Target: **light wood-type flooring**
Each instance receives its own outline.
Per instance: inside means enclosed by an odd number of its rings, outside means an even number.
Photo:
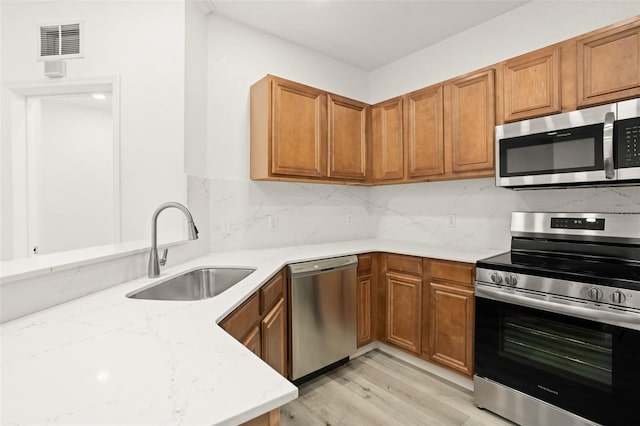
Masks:
[[[299,387],[299,397],[281,408],[281,422],[282,426],[301,425],[345,426],[394,425],[436,425],[495,426],[513,424],[491,413],[477,408],[472,402],[472,393],[443,381],[413,366],[380,351],[375,350],[350,361],[346,364]]]

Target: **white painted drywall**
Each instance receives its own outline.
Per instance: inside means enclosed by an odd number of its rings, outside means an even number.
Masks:
[[[49,81],[43,74],[44,64],[37,60],[37,27],[42,24],[81,20],[84,24],[84,58],[67,61],[67,76],[61,81],[93,77],[120,76],[121,200],[122,217],[121,232],[123,241],[149,239],[151,215],[156,207],[166,201],[186,202],[186,181],[184,173],[184,150],[185,10],[184,1],[161,1],[139,2],[96,1],[86,2],[56,1],[52,2],[11,2],[2,4],[1,40],[2,48],[2,82]],[[184,234],[184,218],[177,212],[168,212],[160,217],[160,236],[164,239],[181,239]],[[3,167],[5,160],[3,143]],[[1,119],[6,123],[6,114]]]
[[[374,103],[460,75],[501,61],[605,26],[640,14],[640,1],[581,1],[533,1],[493,19],[398,60],[371,72],[369,76],[370,93],[369,102]]]

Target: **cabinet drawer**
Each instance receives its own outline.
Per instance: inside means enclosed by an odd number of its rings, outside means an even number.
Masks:
[[[422,276],[422,258],[401,255],[397,255],[389,254],[387,257],[387,267],[388,271],[392,271],[404,273],[418,276]]]
[[[270,309],[274,306],[277,301],[282,297],[283,293],[283,287],[284,281],[282,272],[272,278],[267,284],[265,284],[260,290],[260,313],[263,315]]]
[[[260,319],[260,302],[257,294],[254,295],[223,320],[219,325],[232,336],[238,340],[242,341],[245,336],[256,326]]]
[[[474,265],[470,264],[455,262],[450,262],[433,260],[431,263],[431,275],[433,279],[437,279],[449,281],[468,286],[473,286],[474,276]]]
[[[371,272],[372,264],[372,255],[370,254],[361,254],[363,255],[358,255],[358,262],[357,271],[359,275],[361,275],[366,274]]]

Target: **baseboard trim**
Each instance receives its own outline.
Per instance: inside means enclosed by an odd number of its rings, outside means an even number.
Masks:
[[[395,357],[414,366],[443,380],[472,393],[474,389],[473,380],[459,375],[435,364],[423,360],[417,357],[395,348],[383,342],[376,341],[357,349],[359,350],[349,357],[353,359],[363,355],[373,350],[377,349],[387,354]]]

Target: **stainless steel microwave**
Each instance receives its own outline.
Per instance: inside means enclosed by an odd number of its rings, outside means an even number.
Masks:
[[[599,186],[640,185],[640,98],[626,101],[496,126],[496,186],[520,189],[578,186]]]

